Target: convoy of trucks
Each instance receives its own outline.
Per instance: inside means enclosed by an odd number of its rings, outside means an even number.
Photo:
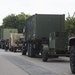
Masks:
[[[21,52],[22,43],[24,36],[23,38],[23,33],[18,33],[18,29],[9,28],[5,28],[1,30],[1,36],[0,34],[1,38],[1,42],[0,45],[1,43],[1,48],[4,48],[6,52],[9,48],[10,51],[17,52],[15,51],[20,50]]]
[[[27,19],[26,18],[25,25],[25,26],[23,30],[23,34],[21,34],[17,33],[17,30],[5,29],[3,29],[1,35],[1,39],[2,41],[8,39],[9,39],[9,50],[15,52],[16,52],[17,48],[18,49],[22,50],[22,55],[24,55],[28,54],[29,57],[35,57],[37,55],[41,54],[42,56],[42,60],[45,62],[47,62],[48,58],[53,57],[66,56],[70,56],[70,64],[72,73],[75,74],[75,37],[73,37],[68,40],[68,35],[66,31],[65,33],[65,26],[64,28],[65,22],[65,16],[64,14],[60,15],[54,15],[50,14],[52,15],[46,14],[36,14],[32,16]],[[8,37],[10,38],[7,38]]]

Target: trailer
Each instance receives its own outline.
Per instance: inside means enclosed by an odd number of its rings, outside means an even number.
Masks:
[[[56,57],[56,58],[60,56],[69,56],[68,43],[68,33],[66,32],[51,32],[49,36],[49,42],[44,44],[43,45],[43,50],[42,55],[44,63],[45,62],[47,62],[48,58],[52,57]]]
[[[10,36],[9,49],[10,51],[17,52],[15,51],[20,50],[21,52],[22,46],[24,44],[22,44],[24,37],[22,33],[11,33]]]
[[[25,41],[23,45],[22,54],[22,55],[26,55],[27,51],[28,52],[28,56],[31,57],[35,57],[35,56],[40,54],[41,53],[43,60],[43,61],[47,61],[48,56],[58,56],[62,55],[65,56],[63,55],[67,56],[69,54],[67,54],[68,52],[67,47],[66,47],[61,43],[58,41],[60,41],[63,40],[63,42],[66,46],[66,44],[67,43],[69,42],[66,40],[66,43],[65,42],[64,39],[67,39],[67,37],[67,36],[64,35],[66,34],[65,31],[64,26],[65,20],[65,16],[64,14],[60,15],[52,14],[54,15],[50,14],[36,14],[30,17],[26,20],[24,30],[23,28],[24,33],[23,31],[25,37]],[[60,48],[61,47],[57,46],[59,48],[57,49],[61,49],[63,47],[64,47],[63,49],[65,48],[65,50],[58,50],[57,51],[56,46],[53,47],[53,49],[50,48],[52,48],[52,44],[55,45],[57,45],[58,42],[60,43],[58,45],[61,44],[60,46],[62,47]],[[55,38],[56,36],[54,35],[57,35],[59,39],[50,40],[51,38]],[[54,43],[54,41],[57,41],[55,44]],[[52,51],[54,52],[52,55]],[[57,53],[58,53],[60,54],[57,55]],[[51,35],[51,36],[48,35],[52,34]],[[62,37],[59,36],[63,35],[62,36]],[[46,54],[47,56],[44,55]],[[55,52],[56,54],[54,54]]]

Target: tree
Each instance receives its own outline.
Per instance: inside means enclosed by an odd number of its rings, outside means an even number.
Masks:
[[[27,15],[22,12],[21,14],[16,15],[16,17],[18,20],[18,29],[20,33],[24,27],[25,23],[25,20],[31,15]]]
[[[74,14],[73,14],[72,18],[69,14],[65,21],[65,28],[68,33],[69,36],[75,36],[75,19]]]
[[[13,14],[6,16],[3,20],[3,25],[2,23],[3,28],[17,28],[19,32],[22,32],[22,30],[25,24],[25,20],[31,15],[24,14],[22,11],[22,13],[17,15]]]
[[[17,20],[15,15],[13,14],[6,16],[3,20],[3,24],[2,24],[4,28],[17,28],[17,27],[16,23],[17,25]]]

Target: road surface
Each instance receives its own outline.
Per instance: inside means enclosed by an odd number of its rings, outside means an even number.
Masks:
[[[10,51],[5,52],[4,50],[0,49],[0,75],[73,75],[70,70],[70,67],[69,58],[67,57],[51,58],[47,61],[49,62],[43,62],[41,57],[31,58],[27,56],[23,56],[21,52],[15,52],[17,53],[9,52]]]

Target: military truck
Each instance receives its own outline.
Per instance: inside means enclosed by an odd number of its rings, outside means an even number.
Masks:
[[[70,56],[70,65],[72,73],[75,74],[75,37],[71,37],[69,40],[69,44]]]
[[[9,49],[9,50],[14,52],[19,51],[21,51],[23,43],[22,44],[24,37],[22,33],[11,33],[10,36]]]
[[[5,28],[1,29],[0,37],[1,41],[0,45],[1,43],[1,48],[5,48],[5,41],[10,39],[10,33],[17,33],[19,31],[17,29],[11,28]]]
[[[24,26],[23,32],[25,37],[25,41],[23,45],[22,54],[22,55],[26,55],[27,51],[28,52],[28,56],[31,57],[35,57],[35,56],[40,54],[41,53],[43,61],[47,61],[50,55],[52,57],[57,57],[62,55],[63,56],[67,56],[69,52],[67,48],[67,44],[68,42],[67,37],[69,37],[65,34],[67,34],[65,31],[64,26],[65,20],[65,16],[64,14],[58,15],[54,14],[56,15],[52,14],[54,15],[50,14],[36,14],[32,16],[27,19],[25,23],[25,28]]]

